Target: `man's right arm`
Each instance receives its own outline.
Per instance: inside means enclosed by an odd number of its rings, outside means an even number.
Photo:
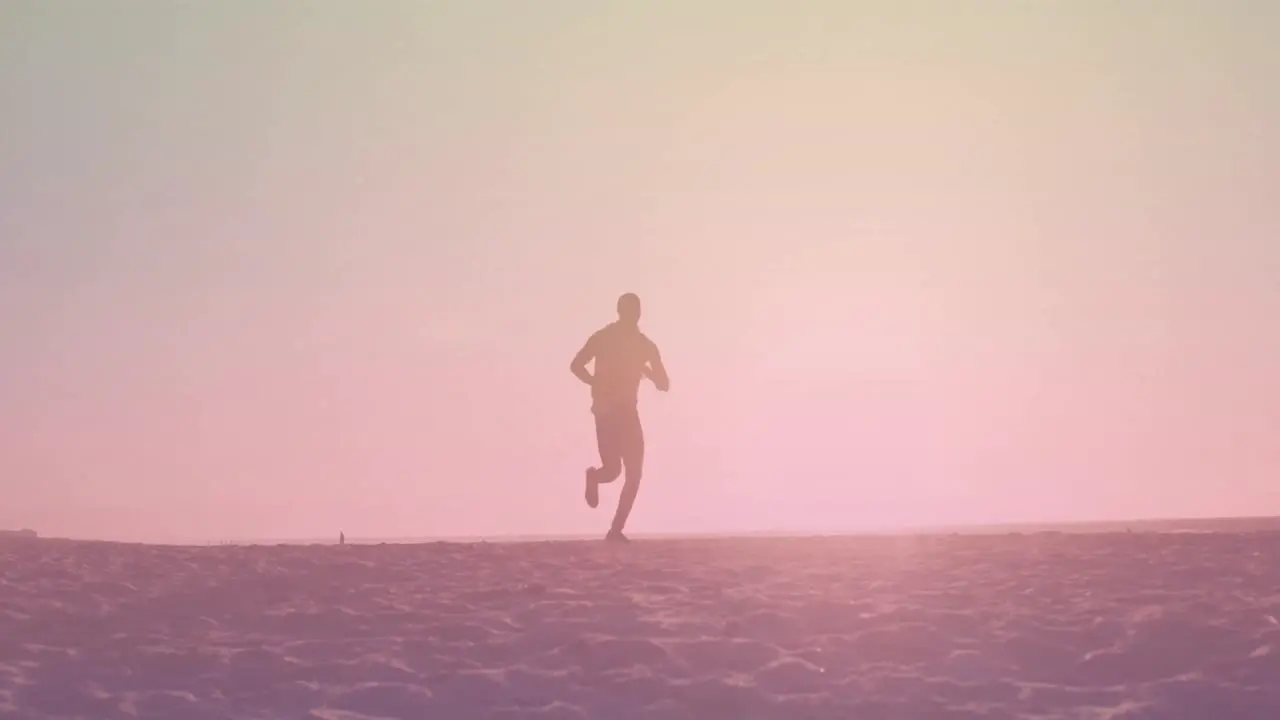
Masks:
[[[572,374],[585,384],[592,385],[594,381],[593,377],[586,367],[587,365],[595,356],[596,335],[593,334],[586,342],[574,357],[570,365],[570,370]]]

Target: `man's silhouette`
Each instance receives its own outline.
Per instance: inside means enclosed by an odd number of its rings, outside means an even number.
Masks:
[[[669,389],[669,380],[657,346],[639,330],[638,324],[641,314],[640,298],[628,292],[617,300],[618,320],[593,334],[573,359],[570,368],[572,373],[591,388],[598,448],[602,466],[586,469],[586,502],[592,509],[598,506],[598,484],[614,482],[625,469],[625,480],[612,526],[607,536],[608,540],[625,541],[623,529],[635,500],[641,479],[644,454],[644,437],[637,406],[639,385],[643,377],[650,378],[658,390],[665,392]],[[588,372],[586,365],[594,359],[593,372]]]

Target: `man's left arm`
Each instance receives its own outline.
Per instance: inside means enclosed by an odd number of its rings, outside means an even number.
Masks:
[[[596,346],[598,342],[598,333],[592,335],[574,357],[570,364],[570,372],[582,382],[590,386],[594,384],[594,377],[586,368],[587,364],[593,360],[596,354]]]
[[[647,375],[653,382],[656,388],[662,392],[668,392],[670,384],[668,374],[662,360],[661,355],[656,344],[650,342],[649,357],[645,370]]]

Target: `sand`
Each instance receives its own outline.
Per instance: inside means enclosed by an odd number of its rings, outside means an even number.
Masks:
[[[804,718],[929,720],[940,718],[1280,719],[1280,533],[1049,535],[781,539],[657,540],[614,546],[598,542],[240,547],[173,547],[45,540],[0,542],[0,718],[308,718],[338,720],[369,718],[602,718]]]

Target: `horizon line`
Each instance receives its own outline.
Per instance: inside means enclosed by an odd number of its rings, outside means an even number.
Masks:
[[[664,540],[701,539],[848,537],[959,534],[1013,534],[1021,532],[1062,532],[1101,533],[1125,530],[1137,530],[1169,532],[1212,531],[1209,525],[1226,523],[1251,527],[1224,528],[1219,531],[1280,530],[1280,515],[1242,515],[1238,516],[1190,516],[1167,518],[1153,517],[1109,520],[1024,521],[903,526],[875,529],[810,530],[779,529],[765,530],[638,532],[631,536],[636,539]],[[598,539],[603,535],[583,533],[512,533],[508,534],[447,535],[345,536],[346,544],[511,543],[585,541]],[[214,546],[338,545],[337,533],[326,536],[265,537],[125,540],[106,537],[38,536],[40,540],[197,547]],[[0,536],[18,533],[18,530],[0,531]]]

